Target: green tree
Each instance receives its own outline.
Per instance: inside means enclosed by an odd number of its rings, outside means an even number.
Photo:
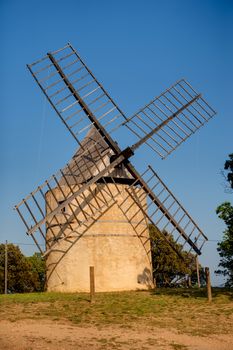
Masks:
[[[8,274],[8,292],[13,293],[31,292],[36,291],[40,289],[40,281],[37,273],[33,269],[32,265],[28,258],[25,257],[20,250],[19,247],[12,244],[8,244],[8,262],[7,266]],[[0,243],[0,293],[4,293],[4,279],[5,257],[5,245]]]
[[[39,283],[37,284],[36,291],[40,292],[43,291],[44,291],[46,278],[46,271],[45,260],[42,258],[41,253],[36,252],[35,254],[27,258],[31,265],[32,271],[35,275],[36,273]]]
[[[217,249],[219,253],[221,259],[219,265],[220,269],[216,271],[217,274],[221,274],[227,277],[226,285],[233,287],[233,206],[229,202],[225,202],[218,207],[216,211],[220,219],[224,221],[227,227],[224,232],[222,241],[218,243],[218,247]]]
[[[219,265],[220,269],[216,271],[217,274],[221,274],[227,277],[226,285],[233,287],[233,207],[230,202],[224,202],[215,210],[219,218],[225,222],[227,228],[222,232],[224,233],[222,241],[218,243],[218,247],[217,249],[219,253],[221,259]],[[228,183],[231,190],[233,189],[233,153],[229,155],[229,159],[226,160],[224,165],[225,173],[225,177]]]
[[[226,160],[224,166],[224,170],[225,170],[224,174],[226,179],[229,184],[231,191],[233,188],[233,153],[231,154],[229,154],[229,159]]]
[[[196,281],[196,265],[195,256],[190,253],[182,251],[182,247],[174,241],[173,237],[168,233],[163,231],[163,236],[157,227],[152,225],[149,226],[151,244],[152,256],[153,276],[156,280],[156,284],[162,286],[169,286],[175,278],[183,279],[184,281],[186,275],[193,276],[193,285]],[[170,245],[163,237],[164,234],[167,239],[175,248],[179,255],[172,249]]]

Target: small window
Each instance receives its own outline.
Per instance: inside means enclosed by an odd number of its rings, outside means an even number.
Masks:
[[[61,213],[65,213],[66,212],[66,208],[65,205],[62,209],[61,207]],[[60,201],[57,203],[60,205],[66,201],[64,200]]]

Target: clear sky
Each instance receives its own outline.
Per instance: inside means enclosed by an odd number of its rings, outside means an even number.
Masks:
[[[25,233],[24,227],[12,207],[58,169],[64,166],[74,152],[76,145],[45,99],[26,68],[26,63],[30,63],[51,51],[71,42],[97,77],[124,112],[129,116],[177,80],[184,77],[200,92],[219,114],[167,158],[164,162],[155,155],[147,154],[144,149],[134,162],[140,170],[149,162],[203,230],[210,240],[206,245],[200,260],[204,266],[210,266],[212,272],[216,269],[219,259],[216,250],[217,241],[222,238],[223,224],[215,214],[216,207],[225,200],[232,201],[232,194],[225,194],[220,171],[229,153],[233,153],[233,114],[232,110],[233,94],[233,2],[229,0],[144,0],[90,1],[72,0],[39,0],[0,0],[1,53],[0,58],[1,88],[1,133],[0,144],[1,170],[0,174],[1,192],[0,211],[1,215],[0,242],[8,241],[19,243],[24,254],[31,254],[35,247],[27,245],[33,243]],[[212,274],[214,285],[222,281]]]

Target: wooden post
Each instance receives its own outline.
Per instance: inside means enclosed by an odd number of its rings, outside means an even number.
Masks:
[[[207,292],[208,301],[211,302],[212,300],[211,282],[210,279],[210,272],[208,267],[205,267],[206,282]]]
[[[196,268],[197,278],[198,288],[200,288],[200,278],[199,263],[198,257],[196,254]]]
[[[5,280],[4,287],[5,285],[4,291],[6,295],[7,293],[7,289],[8,275],[7,277],[8,269],[8,252],[7,241],[6,239],[5,248]]]
[[[95,286],[94,271],[94,266],[90,266],[90,301],[93,302],[94,300],[95,290]]]
[[[187,282],[188,286],[188,288],[191,288],[192,286],[191,281],[191,277],[189,274]]]

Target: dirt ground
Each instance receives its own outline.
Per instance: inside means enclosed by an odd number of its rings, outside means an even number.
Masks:
[[[163,350],[233,350],[233,335],[227,334],[214,335],[206,337],[195,336],[180,334],[176,330],[160,328],[140,328],[136,325],[129,328],[122,326],[108,326],[99,328],[94,326],[81,327],[64,322],[59,322],[47,320],[33,320],[19,320],[15,322],[4,320],[0,320],[0,349],[9,350],[32,350],[36,349],[51,350],[72,350],[76,349],[91,350],[113,349],[118,350],[147,350],[156,349]]]

